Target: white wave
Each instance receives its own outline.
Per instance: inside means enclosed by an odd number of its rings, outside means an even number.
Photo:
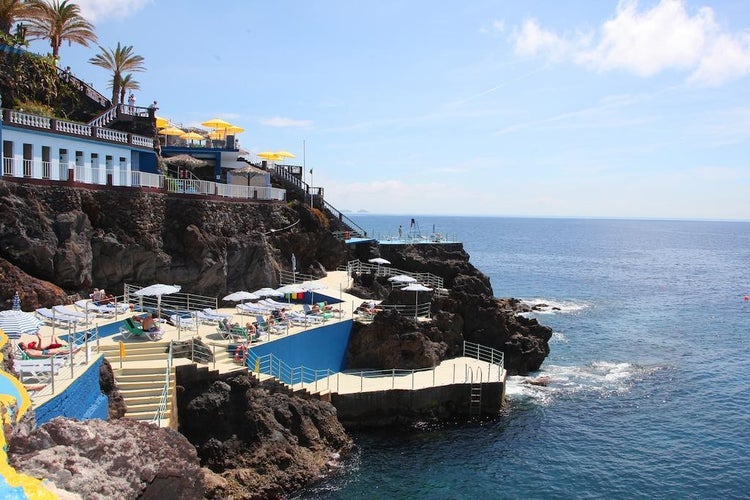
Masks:
[[[535,309],[530,313],[524,313],[525,315],[534,314],[570,314],[579,312],[591,306],[587,303],[571,301],[537,298],[533,298],[529,299],[522,299],[522,301]]]
[[[545,365],[544,369],[529,377],[521,376],[508,377],[506,385],[506,395],[509,399],[518,401],[531,400],[536,404],[545,405],[551,404],[556,398],[563,395],[580,394],[595,394],[601,396],[628,392],[633,382],[662,368],[658,367],[644,367],[629,363],[619,363],[600,361],[583,366],[567,366]]]
[[[567,337],[564,333],[560,332],[553,331],[552,336],[550,340],[550,343],[568,343],[569,341]]]

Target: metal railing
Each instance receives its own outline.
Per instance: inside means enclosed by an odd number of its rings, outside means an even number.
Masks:
[[[385,265],[378,266],[377,264],[363,262],[359,260],[353,260],[348,262],[346,268],[341,270],[346,270],[349,274],[354,273],[367,274],[374,273],[378,276],[388,276],[405,275],[413,277],[420,283],[433,288],[437,293],[439,289],[444,289],[444,278],[430,273],[420,273],[402,270]]]
[[[504,353],[493,348],[472,342],[464,341],[463,348],[463,356],[479,360],[503,367],[504,367]]]
[[[163,295],[160,298],[156,296],[144,296],[134,295],[134,292],[143,288],[142,286],[127,284],[124,285],[124,298],[126,302],[134,304],[136,308],[142,311],[147,310],[153,311],[159,313],[165,313],[183,315],[190,315],[190,313],[208,308],[214,309],[217,308],[218,302],[217,298],[181,292],[171,294]]]
[[[298,272],[294,272],[285,270],[279,270],[279,281],[280,285],[283,285],[301,283],[307,281],[313,281],[319,279],[319,278],[313,275]]]
[[[173,345],[171,341],[168,348],[167,365],[165,371],[165,382],[164,386],[157,409],[151,422],[159,425],[164,415],[171,414],[171,411],[167,414],[170,399],[169,397],[171,385],[173,358]]]

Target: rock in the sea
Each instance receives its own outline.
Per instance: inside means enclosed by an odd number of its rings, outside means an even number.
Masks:
[[[195,449],[184,437],[174,431],[159,428],[147,423],[124,419],[110,422],[99,420],[80,421],[69,419],[55,418],[26,434],[11,435],[8,446],[9,463],[20,472],[39,478],[46,478],[63,490],[79,494],[84,499],[110,498],[137,499],[199,499],[205,497],[207,480],[203,478],[210,473],[200,468]]]
[[[328,474],[337,456],[351,447],[352,442],[336,417],[336,410],[330,403],[313,398],[304,398],[293,395],[283,386],[269,382],[260,383],[246,373],[221,374],[206,374],[204,379],[182,380],[178,371],[178,383],[184,384],[178,394],[180,430],[196,448],[202,464],[222,476],[223,481],[215,481],[209,495],[216,498],[260,498],[277,497],[300,488]]]

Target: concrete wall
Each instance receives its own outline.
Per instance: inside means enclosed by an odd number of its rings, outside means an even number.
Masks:
[[[366,427],[374,427],[391,425],[402,422],[411,422],[415,420],[437,418],[446,418],[458,415],[470,416],[471,384],[455,384],[416,390],[392,390],[351,394],[331,394],[331,402],[337,408],[339,421],[348,429]],[[497,415],[501,408],[504,397],[504,382],[482,384],[481,413],[485,415]]]
[[[97,418],[105,420],[108,418],[108,398],[100,390],[100,367],[104,359],[101,355],[99,359],[90,364],[87,370],[62,392],[58,394],[48,401],[35,409],[37,424],[42,424],[58,416],[81,419],[90,419]],[[69,370],[69,367],[63,367],[62,370]]]
[[[273,342],[259,345],[250,350],[260,357],[271,353],[282,360],[289,366],[295,368],[302,366],[314,370],[322,370],[329,369],[335,372],[343,371],[346,367],[346,353],[353,324],[352,319],[323,326],[290,336],[279,339]],[[293,381],[283,380],[289,384]]]

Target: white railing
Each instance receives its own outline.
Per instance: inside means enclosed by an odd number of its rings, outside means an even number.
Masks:
[[[117,116],[117,110],[118,106],[113,106],[105,112],[89,122],[88,121],[88,125],[94,127],[101,127],[105,126],[114,120]]]
[[[151,422],[161,426],[161,421],[165,415],[168,415],[172,412],[168,412],[169,400],[170,402],[169,396],[171,385],[171,381],[173,358],[173,345],[170,341],[168,352],[167,365],[165,372],[165,384],[160,399],[159,405]]]
[[[503,367],[504,367],[504,353],[493,348],[472,342],[464,341],[463,348],[463,356],[483,361]]]
[[[153,139],[148,137],[137,135],[132,135],[131,137],[132,145],[144,147],[153,147],[154,143]]]
[[[49,130],[51,129],[51,118],[30,114],[19,111],[11,110],[9,123]]]
[[[96,128],[96,138],[102,139],[114,142],[118,142],[128,144],[128,133],[120,131],[104,128]]]
[[[91,130],[92,128],[84,124],[62,120],[57,120],[56,125],[56,130],[62,132],[82,136],[91,137]]]
[[[210,181],[194,179],[178,179],[168,178],[160,174],[112,168],[108,169],[100,166],[94,167],[85,164],[73,166],[75,182],[87,184],[107,185],[107,173],[112,174],[112,184],[120,186],[141,187],[165,189],[169,192],[212,196],[217,195],[230,198],[272,201],[284,201],[286,193],[284,189],[221,184]],[[68,169],[71,165],[67,162],[59,162],[59,166],[55,167],[55,162],[43,162],[37,159],[33,160],[9,157],[2,157],[2,176],[31,178],[61,181],[67,181],[69,177]],[[51,177],[54,170],[56,177]]]
[[[396,369],[335,372],[329,369],[318,370],[303,366],[292,367],[271,353],[259,357],[251,348],[247,353],[245,365],[252,372],[268,375],[294,389],[303,388],[314,393],[325,390],[337,393],[357,393],[388,390],[414,390],[456,384],[479,383],[488,383],[502,380],[503,367],[496,364],[497,370],[488,370],[486,374],[467,363],[456,362],[443,366],[419,369]],[[437,375],[439,369],[442,375]]]
[[[346,270],[350,273],[355,273],[366,274],[373,273],[379,276],[394,276],[403,274],[415,278],[420,283],[429,287],[433,288],[437,293],[439,289],[444,289],[444,278],[430,273],[418,273],[402,270],[386,265],[379,265],[371,263],[367,263],[357,260],[348,261]]]

